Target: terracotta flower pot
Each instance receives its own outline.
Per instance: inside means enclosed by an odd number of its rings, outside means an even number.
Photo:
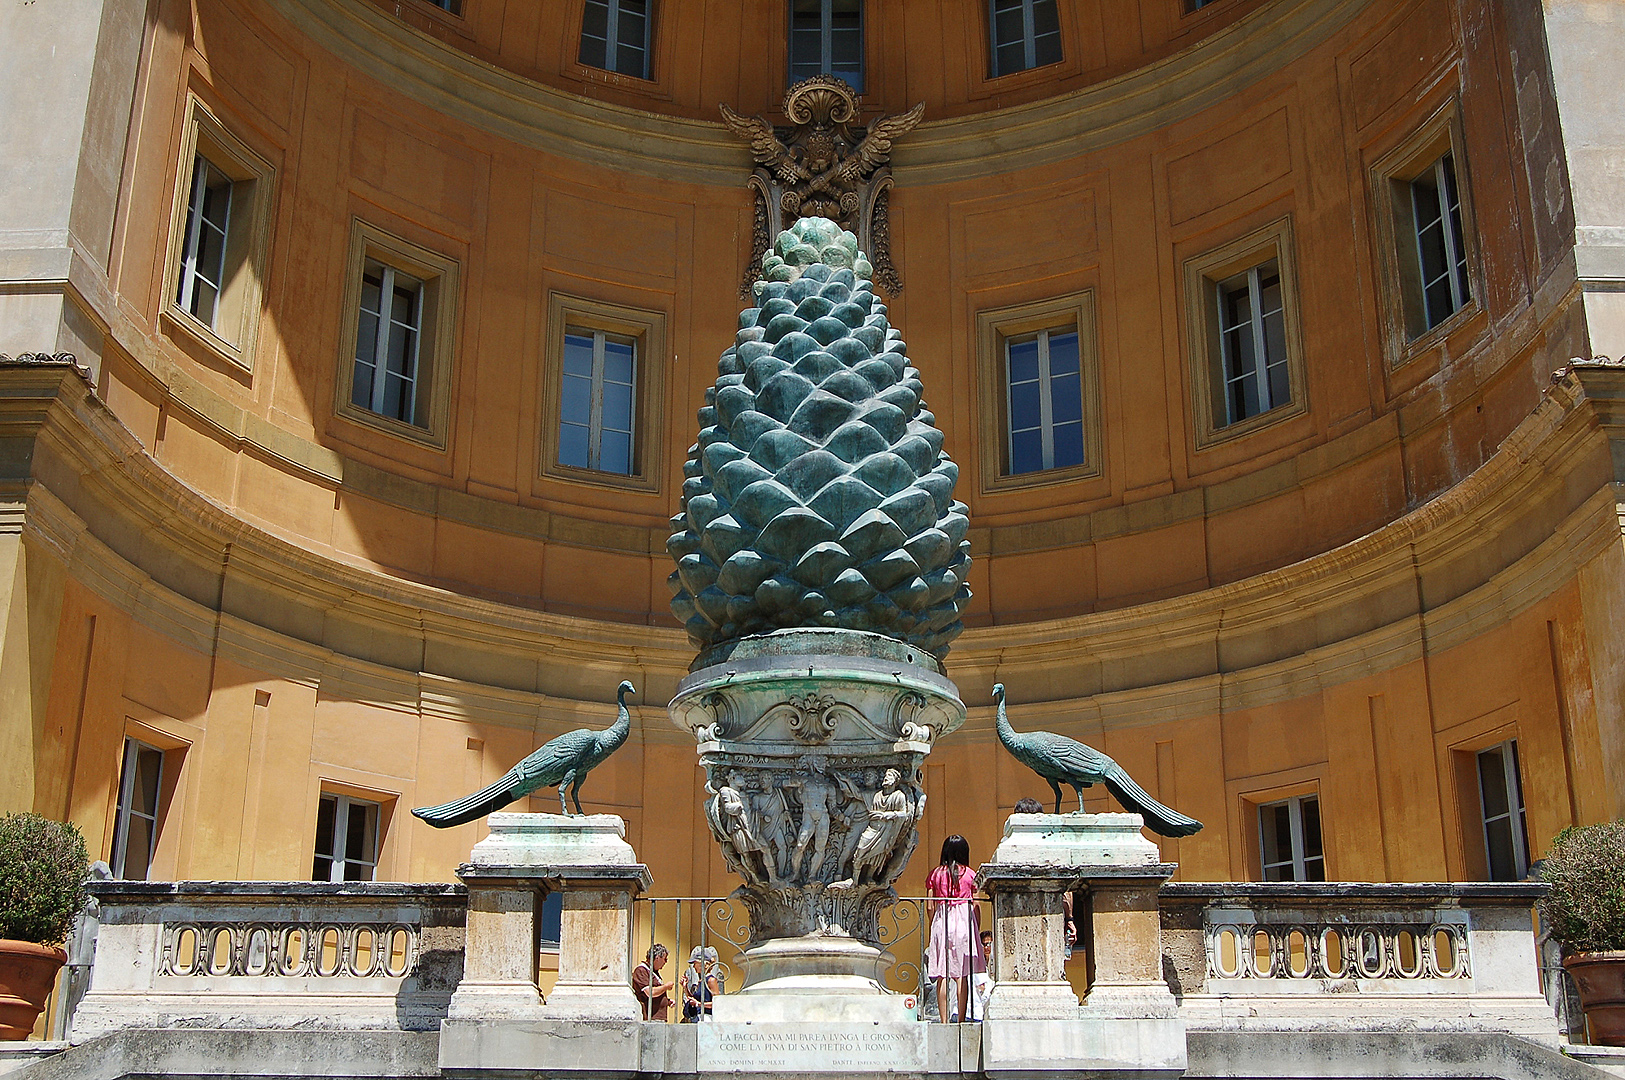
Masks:
[[[67,959],[67,953],[61,948],[8,939],[0,939],[0,1040],[23,1040],[29,1036],[53,987],[56,975]]]
[[[1600,1045],[1625,1046],[1625,950],[1575,954],[1565,958],[1562,963],[1574,978],[1593,1042]]]

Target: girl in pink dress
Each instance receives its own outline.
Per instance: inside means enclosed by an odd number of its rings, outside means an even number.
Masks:
[[[936,981],[939,1020],[949,1019],[947,982],[954,981],[958,1008],[954,1016],[966,1018],[971,975],[985,971],[985,962],[977,943],[979,939],[979,914],[975,898],[974,872],[969,867],[968,841],[956,834],[944,840],[939,863],[929,874],[926,883],[927,911],[931,921],[927,961],[927,976]]]

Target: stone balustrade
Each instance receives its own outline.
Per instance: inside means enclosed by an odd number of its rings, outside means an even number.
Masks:
[[[989,1019],[1015,1032],[1040,1020],[1057,1032],[1179,1026],[1189,1031],[1499,1031],[1555,1044],[1560,1027],[1542,992],[1530,909],[1545,887],[1534,883],[1386,884],[1341,883],[1155,883],[1163,867],[1037,867],[1026,857],[983,868],[994,895],[1008,1003],[1029,1013]],[[72,1021],[74,1042],[126,1028],[433,1030],[450,1014],[456,1035],[443,1051],[471,1040],[496,991],[536,993],[528,951],[506,949],[499,929],[514,917],[526,941],[534,935],[534,905],[515,916],[498,911],[503,889],[533,896],[556,887],[578,895],[564,926],[565,950],[575,957],[567,987],[515,1020],[566,1019],[590,1001],[601,1024],[626,1011],[625,971],[646,942],[632,939],[629,907],[648,872],[635,866],[509,869],[515,880],[466,866],[463,872],[486,898],[487,939],[464,980],[465,928],[471,901],[463,885],[97,881],[101,923],[90,989]],[[1062,999],[1055,889],[1085,889],[1096,983],[1086,1005]],[[1144,878],[1160,924],[1160,935],[1116,933],[1114,920],[1145,907],[1104,902]],[[1173,1011],[1144,1010],[1152,980],[1141,953],[1160,944],[1160,975],[1172,993]],[[991,1029],[982,1036],[980,1054],[997,1056],[1000,1042]],[[1056,952],[1053,964],[1036,964],[1033,949]],[[504,983],[503,957],[519,967]]]
[[[152,882],[111,880],[91,883],[101,910],[91,985],[72,1018],[72,1037],[77,1043],[111,1030],[134,1027],[391,1029],[432,1031],[446,1015],[451,997],[462,977],[466,892],[462,886],[441,884],[272,882]]]
[[[1531,908],[1547,887],[1533,882],[1510,883],[1169,883],[1160,892],[1164,965],[1189,1029],[1314,1029],[1500,1031],[1556,1042],[1560,1025],[1542,991]]]

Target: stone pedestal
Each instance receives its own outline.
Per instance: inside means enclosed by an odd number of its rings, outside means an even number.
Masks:
[[[705,814],[728,866],[745,880],[737,894],[750,913],[751,942],[741,955],[742,986],[715,1002],[715,1021],[797,1021],[815,1017],[844,1022],[884,1023],[904,1020],[903,996],[886,992],[882,975],[892,958],[878,945],[878,914],[896,895],[891,887],[913,853],[924,800],[919,766],[938,737],[962,725],[966,713],[955,688],[929,653],[886,636],[850,630],[799,628],[744,639],[682,681],[670,706],[673,721],[693,734],[707,777]]]
[[[1185,1029],[1161,972],[1161,941],[1156,892],[1175,867],[1160,862],[1158,848],[1141,834],[1142,818],[1133,814],[1012,815],[991,861],[980,868],[979,883],[992,897],[994,909],[994,985],[983,1026],[983,1066],[987,1074],[1012,1076],[1064,1070],[1072,1075],[1176,1075],[1186,1068]],[[1092,904],[1091,939],[1096,977],[1081,1007],[1064,973],[1064,893],[1086,888]]]
[[[649,874],[624,839],[624,821],[608,814],[571,817],[542,814],[496,813],[489,817],[490,835],[474,847],[470,861],[457,871],[469,890],[464,977],[451,1000],[448,1023],[533,1019],[638,1020],[641,1012],[631,989],[631,904],[636,895],[651,884]],[[563,894],[559,977],[544,1005],[536,985],[541,897],[554,890]]]

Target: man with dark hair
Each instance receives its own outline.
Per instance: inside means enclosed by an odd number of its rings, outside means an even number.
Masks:
[[[642,1009],[644,1019],[660,1022],[667,1022],[671,1003],[670,995],[676,983],[658,981],[658,973],[668,960],[668,950],[664,945],[656,943],[648,950],[645,961],[640,963],[634,968],[631,978],[631,985]]]
[[[1019,814],[1039,814],[1044,812],[1042,805],[1038,800],[1030,797],[1024,797],[1015,804],[1014,813]]]

